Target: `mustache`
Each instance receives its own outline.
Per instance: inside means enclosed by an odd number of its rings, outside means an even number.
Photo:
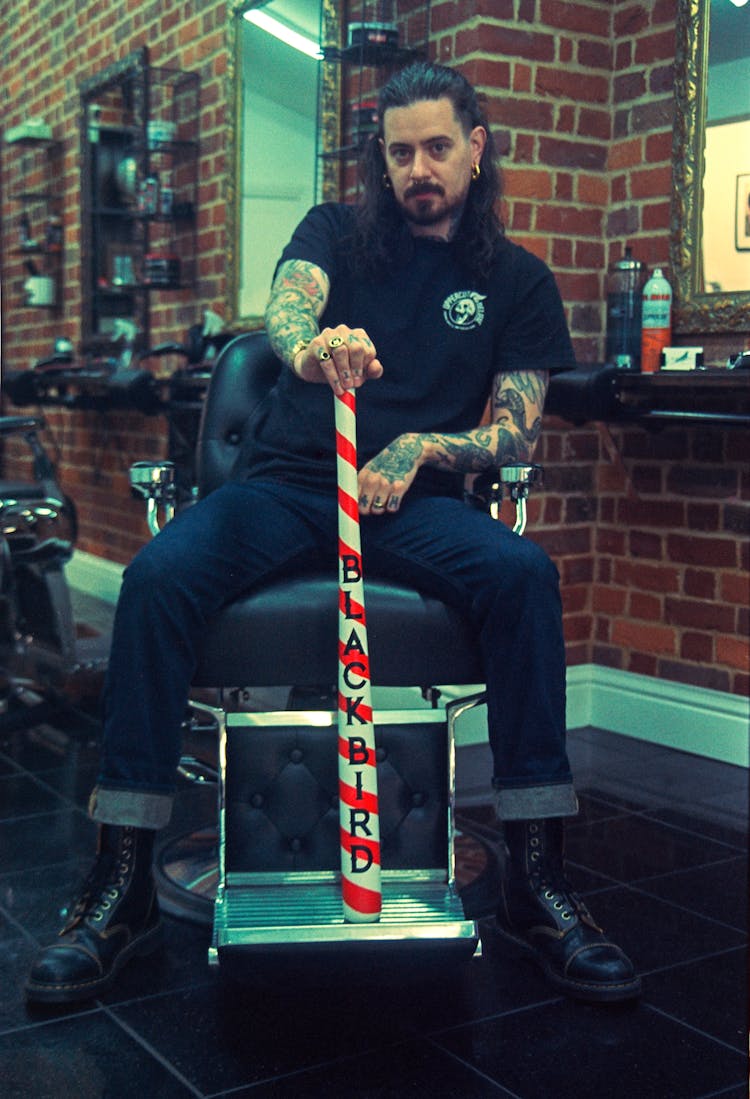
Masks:
[[[435,194],[442,197],[444,194],[443,188],[437,184],[425,183],[414,183],[404,193],[404,198],[418,197],[424,195]]]

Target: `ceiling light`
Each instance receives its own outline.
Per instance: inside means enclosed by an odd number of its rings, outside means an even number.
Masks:
[[[319,44],[301,34],[259,9],[252,9],[243,13],[244,18],[288,45],[317,60],[321,59],[323,55]]]

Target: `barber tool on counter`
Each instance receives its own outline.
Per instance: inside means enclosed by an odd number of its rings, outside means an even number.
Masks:
[[[640,369],[641,357],[641,300],[645,277],[644,264],[634,257],[628,245],[623,258],[613,263],[608,274],[607,287],[606,361],[620,369],[636,371]]]

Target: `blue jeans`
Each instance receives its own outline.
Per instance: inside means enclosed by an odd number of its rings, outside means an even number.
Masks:
[[[172,520],[135,558],[126,570],[116,613],[104,702],[105,718],[101,770],[91,801],[92,817],[103,822],[159,827],[169,820],[187,697],[206,620],[234,597],[312,560],[329,560],[334,571],[337,558],[337,498],[271,481],[229,482]],[[365,575],[401,580],[462,609],[475,623],[481,642],[488,696],[488,725],[499,814],[506,819],[567,815],[577,811],[565,746],[565,661],[558,573],[542,549],[458,499],[407,495],[399,512],[362,520],[361,531]]]

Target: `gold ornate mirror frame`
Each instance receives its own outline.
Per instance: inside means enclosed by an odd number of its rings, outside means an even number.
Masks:
[[[708,293],[703,290],[702,261],[703,188],[706,117],[710,0],[678,0],[675,70],[675,119],[673,143],[673,178],[670,255],[675,292],[674,327],[678,334],[730,332],[750,330],[750,291]]]
[[[263,317],[241,316],[238,309],[241,266],[240,245],[240,191],[242,144],[242,89],[240,23],[243,12],[262,5],[265,0],[231,0],[228,7],[226,95],[227,109],[226,149],[227,155],[226,205],[227,261],[227,291],[226,314],[227,324],[232,330],[243,331],[262,327]],[[336,63],[321,64],[318,111],[318,151],[320,158],[321,197],[323,201],[337,201],[340,196],[340,161],[333,153],[341,145],[340,68]],[[321,45],[339,49],[341,43],[340,0],[319,0],[321,12]]]

